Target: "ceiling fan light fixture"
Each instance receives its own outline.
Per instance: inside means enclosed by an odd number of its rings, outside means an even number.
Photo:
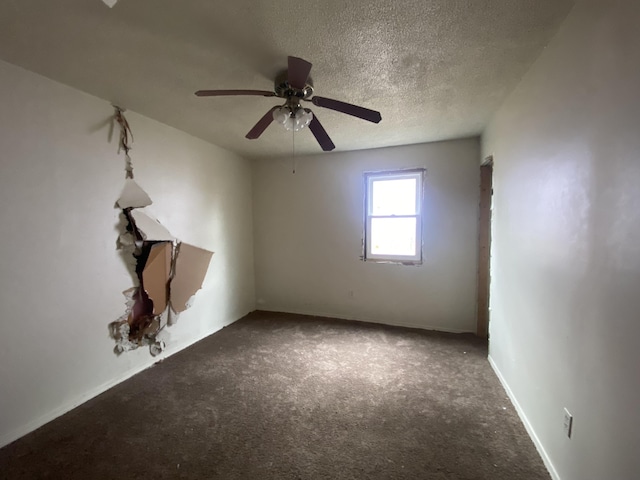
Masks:
[[[313,114],[301,107],[297,107],[294,111],[291,107],[283,106],[273,111],[273,120],[283,125],[286,130],[298,132],[309,125],[313,118]]]

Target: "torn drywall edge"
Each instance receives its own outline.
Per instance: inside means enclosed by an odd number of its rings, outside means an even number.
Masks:
[[[192,296],[201,288],[211,260],[213,252],[185,243],[179,243],[176,255],[174,277],[171,282],[171,287],[170,303],[175,312],[179,313],[184,311],[187,307],[187,303]]]
[[[132,209],[129,213],[130,217],[133,221],[137,230],[141,235],[143,240],[150,241],[176,241],[177,239],[171,235],[169,231],[157,220],[141,209]]]
[[[158,337],[162,330],[168,323],[170,316],[170,309],[166,308],[160,315],[153,315],[146,311],[144,302],[140,304],[140,296],[144,294],[141,288],[135,287],[122,292],[126,299],[126,312],[116,321],[109,325],[110,334],[116,343],[114,350],[117,355],[127,351],[133,350],[141,346],[149,346],[151,354],[155,356],[164,350],[166,337]],[[131,331],[133,326],[135,330]]]
[[[151,205],[152,201],[146,192],[131,178],[127,178],[121,194],[116,203],[118,207],[122,209],[131,208],[142,208]]]
[[[133,232],[126,231],[120,234],[117,241],[117,249],[121,252],[120,256],[131,276],[134,286],[139,286],[139,279],[136,271],[137,265],[137,260],[136,256],[138,248],[136,244],[136,240]],[[124,213],[121,216],[126,222],[130,222],[128,218]]]
[[[124,292],[127,299],[127,313],[110,326],[111,335],[116,341],[115,352],[119,354],[143,346],[149,346],[151,355],[158,355],[165,347],[165,341],[157,337],[167,325],[174,324],[180,312],[188,309],[190,299],[200,290],[209,267],[213,252],[185,243],[176,244],[172,241],[151,241],[135,240],[143,236],[140,225],[155,238],[166,237],[168,232],[154,219],[139,210],[127,209],[123,211],[130,222],[127,233],[120,236],[119,244],[131,253],[136,263],[135,270],[140,285]]]
[[[128,208],[122,211],[128,221],[127,232],[121,235],[118,242],[119,248],[130,255],[135,262],[134,270],[139,286],[124,292],[127,299],[127,312],[110,326],[111,336],[116,340],[115,352],[119,354],[143,346],[149,346],[151,354],[155,356],[165,348],[165,343],[156,339],[161,330],[169,323],[169,284],[173,270],[175,245],[174,238],[158,221],[141,211]],[[161,241],[145,241],[144,238],[155,239],[168,239]]]
[[[139,346],[135,343],[129,340],[129,335],[130,329],[128,319],[135,303],[135,296],[138,290],[138,287],[133,287],[122,292],[125,298],[126,311],[119,319],[109,325],[109,328],[111,337],[115,339],[116,345],[114,349],[116,353],[132,350]]]
[[[134,302],[127,319],[130,329],[129,338],[141,341],[147,328],[152,322],[154,318],[153,313],[153,305],[143,288],[139,287],[136,291],[133,297]]]

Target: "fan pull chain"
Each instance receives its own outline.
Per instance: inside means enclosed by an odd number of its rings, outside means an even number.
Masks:
[[[295,148],[295,130],[292,130],[292,174],[296,174],[296,167]]]

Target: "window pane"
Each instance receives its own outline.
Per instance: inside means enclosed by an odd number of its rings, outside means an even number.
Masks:
[[[416,256],[416,218],[371,218],[371,235],[370,242],[371,254],[376,255],[391,255],[412,256]]]
[[[416,214],[416,193],[417,183],[416,178],[405,178],[403,179],[389,179],[373,180],[371,187],[371,215],[412,215]]]

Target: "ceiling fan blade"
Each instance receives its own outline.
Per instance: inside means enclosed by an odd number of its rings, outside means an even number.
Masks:
[[[224,96],[247,95],[263,96],[267,97],[276,96],[274,92],[269,91],[257,90],[200,90],[195,92],[195,95],[200,97],[213,96]]]
[[[260,137],[260,136],[273,121],[273,111],[281,107],[279,106],[275,106],[270,109],[255,125],[246,135],[246,139],[256,139]]]
[[[313,118],[309,124],[309,128],[318,142],[321,147],[323,151],[330,151],[336,148],[334,144],[321,124],[317,118],[317,116],[313,112]],[[304,111],[311,112],[309,108]]]
[[[288,59],[288,82],[290,86],[299,89],[304,89],[312,66],[312,64],[301,58],[289,56]]]
[[[381,120],[381,116],[380,112],[372,110],[340,101],[318,96],[314,96],[311,100],[314,105],[330,109],[353,116],[375,123],[379,123]]]

